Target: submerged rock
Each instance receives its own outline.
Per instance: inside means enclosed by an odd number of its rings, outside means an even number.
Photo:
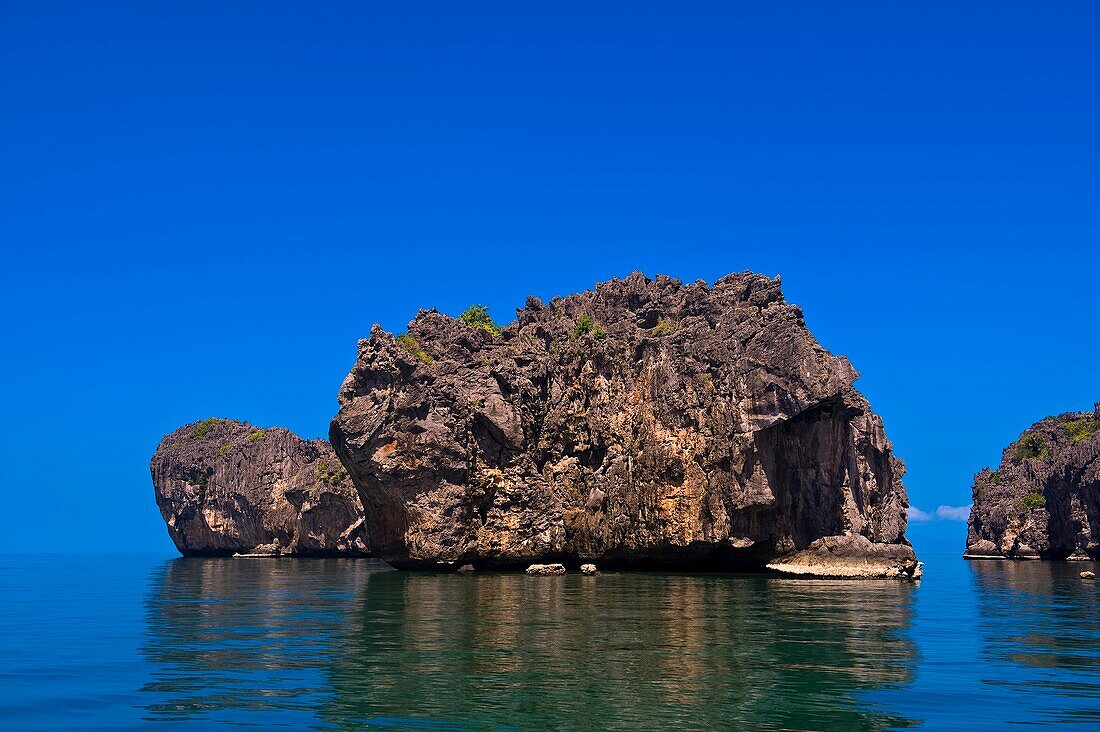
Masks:
[[[825,537],[852,537],[844,561],[887,576],[916,561],[906,538],[904,467],[895,457],[880,420],[852,384],[859,375],[845,358],[832,356],[809,334],[800,309],[784,301],[778,279],[746,273],[684,286],[676,279],[635,275],[545,304],[532,296],[511,325],[498,331],[489,322],[464,322],[433,311],[421,311],[398,339],[376,325],[339,393],[340,410],[329,431],[333,446],[360,491],[374,550],[397,567],[450,568],[469,561],[485,567],[518,567],[552,558],[616,565],[702,565],[763,567],[771,561],[789,572],[802,565],[786,559]],[[839,566],[823,560],[814,565],[821,574]]]
[[[328,443],[323,440],[304,440],[283,428],[258,429],[246,423],[222,419],[209,419],[177,429],[162,440],[150,462],[156,500],[177,549],[184,555],[366,555],[368,551],[360,498]]]
[[[997,470],[984,469],[975,477],[965,556],[969,558],[1058,559],[1084,560],[1100,558],[1100,406],[1098,402],[1093,412],[1068,413],[1038,421],[1004,450]]]

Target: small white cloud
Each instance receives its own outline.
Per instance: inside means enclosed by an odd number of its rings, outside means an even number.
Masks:
[[[942,519],[952,521],[967,521],[970,514],[971,506],[954,506],[940,505],[936,510],[936,516]]]
[[[906,511],[909,521],[916,522],[925,522],[941,520],[952,521],[967,521],[969,517],[971,506],[950,506],[941,504],[934,512],[926,512],[914,506],[910,506]]]
[[[906,511],[907,516],[910,521],[923,522],[933,520],[936,516],[932,514],[925,512],[914,506],[910,506]]]

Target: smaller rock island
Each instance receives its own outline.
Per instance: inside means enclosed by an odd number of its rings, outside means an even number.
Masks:
[[[357,492],[326,440],[305,440],[283,428],[259,429],[245,422],[212,418],[178,428],[162,440],[150,462],[156,501],[178,551],[185,556],[277,555],[322,556],[368,555],[368,546],[361,503]]]
[[[1013,443],[1004,449],[1000,465],[996,470],[984,469],[975,477],[965,557],[973,559],[1026,559],[1079,560],[1100,559],[1100,402],[1092,412],[1069,413],[1048,417],[1032,425]]]

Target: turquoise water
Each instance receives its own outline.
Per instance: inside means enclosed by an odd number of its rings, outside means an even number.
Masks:
[[[748,575],[633,574],[539,578],[502,574],[438,575],[391,572],[373,561],[176,559],[139,556],[5,557],[0,564],[0,717],[6,729],[205,729],[219,725],[351,730],[578,729],[995,729],[1009,723],[1096,729],[1100,721],[1100,584],[1079,580],[1080,565],[1035,563],[968,563],[952,554],[926,554],[926,577],[918,586],[880,581],[810,581]]]

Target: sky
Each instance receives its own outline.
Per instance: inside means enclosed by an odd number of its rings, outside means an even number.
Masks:
[[[746,269],[777,276],[822,345],[851,359],[902,460],[911,502],[929,519],[910,528],[961,552],[972,477],[1035,420],[1100,401],[1100,277],[1100,5],[1096,2],[426,3],[63,3],[10,1],[0,4],[0,478],[0,551],[172,551],[149,478],[149,459],[162,435],[187,422],[218,415],[322,437],[336,409],[336,392],[372,322],[399,331],[423,307],[454,314],[477,302],[506,322],[530,293],[547,299],[636,271],[709,281]]]

